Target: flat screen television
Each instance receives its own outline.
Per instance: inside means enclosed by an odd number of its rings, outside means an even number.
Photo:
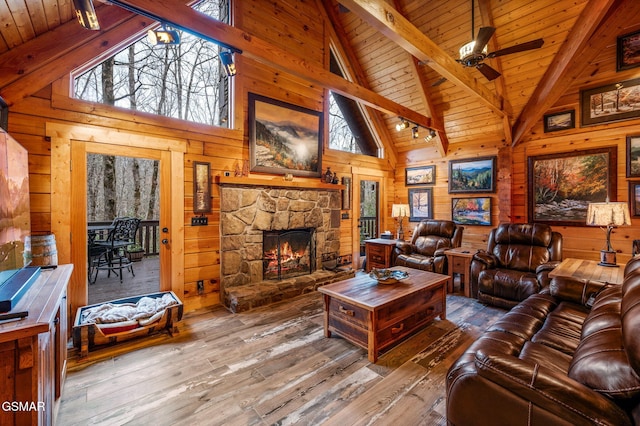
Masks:
[[[0,312],[10,311],[15,302],[24,294],[39,271],[39,268],[29,268],[25,261],[25,243],[31,232],[29,189],[28,156],[27,150],[5,131],[0,128]]]

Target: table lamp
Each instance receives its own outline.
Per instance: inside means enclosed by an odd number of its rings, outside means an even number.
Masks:
[[[404,240],[403,221],[404,217],[409,216],[409,209],[410,209],[408,204],[392,204],[392,212],[391,216],[396,219],[397,223],[398,223],[397,228],[397,233],[396,238],[400,240]]]
[[[614,227],[621,226],[627,226],[631,225],[630,214],[627,202],[611,202],[607,201],[603,203],[589,203],[587,213],[586,224],[590,226],[597,226],[606,227],[606,249],[601,251],[601,255],[599,265],[603,266],[616,267],[616,253],[612,248],[610,241],[611,232]]]

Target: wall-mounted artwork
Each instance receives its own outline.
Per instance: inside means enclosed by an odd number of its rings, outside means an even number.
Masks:
[[[626,176],[627,178],[636,177],[640,177],[640,135],[633,136],[627,136],[626,141],[626,167],[627,165]]]
[[[211,190],[210,167],[210,163],[206,162],[193,162],[193,209],[194,213],[209,213],[211,210]]]
[[[465,193],[488,192],[494,192],[495,188],[496,166],[496,156],[491,157],[486,157],[463,160],[451,160],[449,163],[449,193]]]
[[[640,31],[636,31],[636,32],[624,35],[617,38],[617,48],[616,52],[617,60],[617,71],[619,71],[640,66]]]
[[[587,207],[590,202],[604,202],[608,196],[611,201],[616,201],[617,176],[616,171],[617,147],[606,147],[597,149],[561,153],[530,157],[528,159],[528,207],[529,221],[546,223],[551,225],[572,226],[585,226]]]
[[[405,185],[412,185],[435,184],[435,165],[431,165],[429,166],[425,166],[406,168],[405,171]]]
[[[575,128],[575,110],[570,110],[554,113],[544,115],[544,133],[564,130],[571,129]]]
[[[634,217],[640,217],[640,182],[629,182],[629,200],[630,214]]]
[[[640,116],[640,110],[637,106],[640,101],[640,78],[618,82],[601,87],[585,90],[581,90],[580,94],[581,98],[581,126],[585,126],[594,125],[636,118]]]
[[[420,221],[424,219],[433,219],[433,195],[432,188],[417,188],[408,190],[408,195],[410,211],[410,216],[409,220],[413,222],[416,221]]]
[[[248,109],[249,121],[249,142],[251,166],[251,172],[263,172],[283,175],[288,173],[299,176],[311,176],[318,177],[322,174],[321,164],[322,142],[322,113],[320,112],[250,93]]]
[[[458,224],[467,225],[478,225],[491,226],[491,197],[468,197],[466,198],[452,198],[452,221]]]

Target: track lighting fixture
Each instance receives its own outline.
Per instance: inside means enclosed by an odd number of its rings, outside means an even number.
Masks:
[[[400,118],[400,124],[399,122],[396,126],[396,130],[398,131],[401,131],[410,127],[410,123],[402,118]]]
[[[153,45],[173,45],[180,44],[180,38],[179,33],[175,30],[168,30],[163,24],[160,29],[150,30],[147,33],[147,38],[149,42]]]
[[[92,0],[73,0],[74,9],[75,9],[76,16],[80,25],[87,29],[96,31],[101,29],[100,27]]]
[[[435,139],[436,133],[434,129],[433,129],[428,129],[429,131],[428,135],[424,138],[425,142],[430,142],[434,137]]]
[[[235,64],[233,58],[232,52],[228,51],[220,51],[219,56],[220,60],[224,68],[227,77],[231,77],[235,76],[237,72]]]
[[[417,139],[419,136],[419,129],[417,125],[412,128],[412,137],[413,139]]]

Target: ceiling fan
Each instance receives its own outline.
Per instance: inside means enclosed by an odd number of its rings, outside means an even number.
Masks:
[[[498,50],[494,52],[488,53],[487,44],[496,30],[494,27],[481,27],[478,32],[477,38],[473,39],[474,35],[474,1],[471,5],[472,41],[462,46],[459,50],[460,59],[455,60],[466,67],[476,67],[490,82],[502,75],[496,70],[483,62],[487,58],[492,58],[539,48],[543,45],[544,39],[538,39]]]

